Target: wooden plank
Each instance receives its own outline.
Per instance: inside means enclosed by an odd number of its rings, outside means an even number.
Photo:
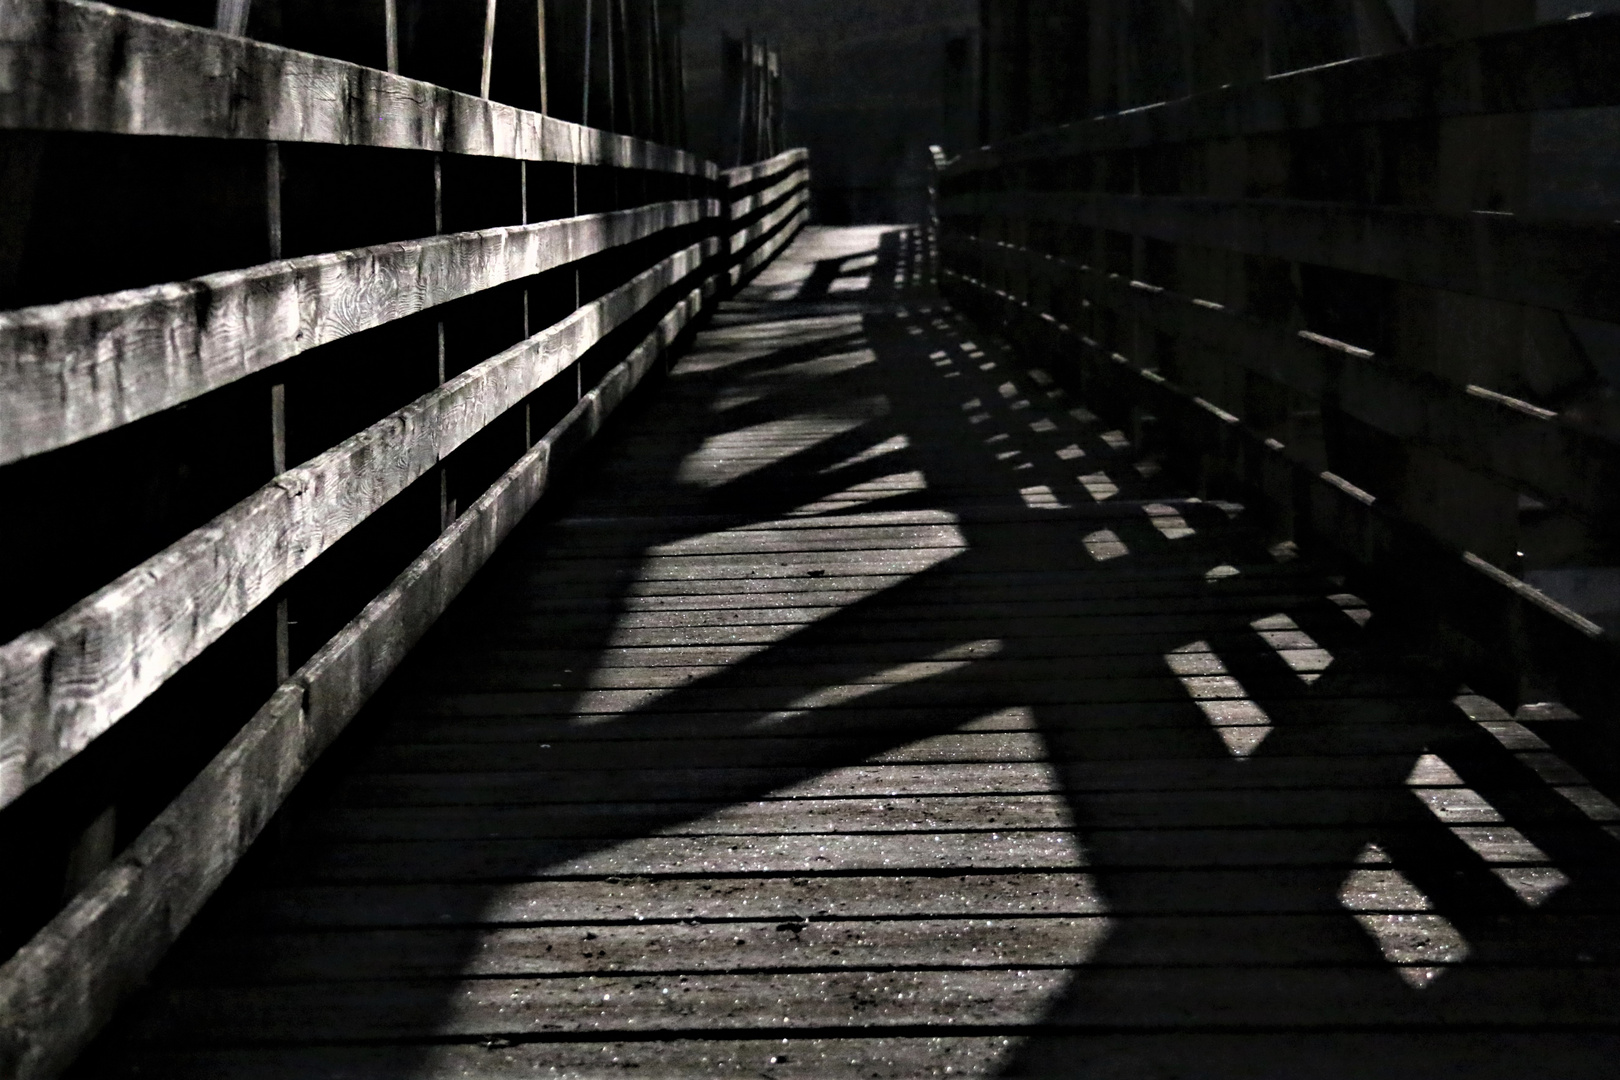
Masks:
[[[1189,336],[1217,347],[1232,362],[1317,399],[1331,397],[1337,409],[1397,438],[1431,445],[1459,463],[1528,490],[1547,501],[1593,521],[1612,523],[1620,510],[1620,443],[1598,431],[1575,427],[1551,412],[1477,387],[1461,388],[1434,375],[1307,332],[1291,332],[1201,299],[1095,271],[1068,260],[1013,245],[950,232],[942,242],[946,251],[993,250],[1052,288],[1069,289],[1120,312],[1144,319],[1164,332]]]
[[[1148,741],[1153,730],[1170,728],[1166,722],[1141,726],[1149,737],[1131,742],[1122,729],[1088,728],[1081,734],[1039,740],[1051,749],[1052,768],[1030,768],[1043,759],[1010,762],[1025,768],[996,770],[995,787],[973,794],[973,758],[951,761],[936,757],[905,764],[904,749],[871,755],[863,764],[833,767],[805,779],[806,768],[789,764],[797,754],[820,762],[850,759],[853,754],[916,736],[921,743],[949,724],[917,722],[909,729],[892,727],[878,734],[850,725],[841,741],[804,733],[797,746],[753,748],[751,739],[711,740],[710,746],[737,756],[733,761],[718,752],[694,768],[691,754],[662,770],[643,753],[637,761],[621,761],[628,748],[668,741],[672,736],[593,742],[530,731],[530,738],[550,739],[559,759],[550,767],[533,770],[552,774],[567,791],[557,791],[537,781],[522,804],[493,804],[487,820],[543,820],[534,808],[579,801],[581,792],[595,794],[588,802],[633,794],[639,801],[700,804],[754,788],[754,799],[774,791],[780,799],[922,800],[925,804],[981,814],[983,823],[1000,824],[996,804],[1011,795],[1065,790],[1080,797],[1111,793],[1228,791],[1403,790],[1410,776],[1455,784],[1456,780],[1411,748],[1442,725],[1418,714],[1406,730],[1395,730],[1387,720],[1381,733],[1364,722],[1351,731],[1332,732],[1320,719],[1312,727],[1308,753],[1275,753],[1248,759],[1241,768],[1201,753],[1176,754],[1174,745],[1152,754]],[[339,802],[331,817],[310,823],[313,834],[337,834],[347,828],[437,829],[436,813],[419,813],[422,803],[355,802]],[[1528,779],[1515,763],[1485,748],[1468,746],[1467,732],[1454,727],[1445,738],[1471,761],[1483,751],[1483,787],[1503,790]],[[1533,786],[1531,798],[1514,798],[1543,816],[1554,805],[1566,812],[1556,820],[1573,821],[1574,810],[1541,798]],[[447,820],[472,813],[467,807],[446,802]],[[380,763],[369,757],[354,775],[358,782]],[[569,774],[589,774],[598,784],[591,789]],[[444,731],[444,742],[455,745],[452,734]],[[1114,752],[1134,746],[1135,754]],[[1046,812],[1032,804],[1029,814]],[[884,759],[902,764],[870,764]]]
[[[815,1037],[796,1032],[769,1038],[695,1038],[684,1032],[674,1037],[607,1039],[600,1033],[559,1040],[460,1043],[352,1046],[272,1046],[144,1050],[136,1059],[143,1073],[181,1080],[390,1080],[401,1077],[531,1076],[550,1070],[572,1077],[607,1080],[634,1069],[652,1075],[819,1080],[845,1076],[891,1080],[936,1076],[995,1076],[1031,1060],[1041,1072],[1095,1074],[1129,1061],[1172,1075],[1190,1070],[1205,1080],[1249,1080],[1257,1060],[1283,1075],[1310,1075],[1323,1080],[1353,1080],[1415,1071],[1428,1076],[1458,1069],[1473,1080],[1519,1080],[1555,1064],[1564,1080],[1607,1080],[1620,1050],[1620,1037],[1593,1027],[1567,1031],[1494,1029],[1401,1031],[1287,1030],[1085,1032],[1062,1034],[1049,1030],[988,1034],[942,1026],[905,1036],[889,1030],[839,1037]]]
[[[827,835],[859,831],[920,832],[944,829],[991,831],[999,829],[1049,830],[1070,826],[1069,810],[1058,795],[998,795],[990,796],[942,796],[915,798],[796,799],[747,802],[704,802],[590,803],[540,808],[353,808],[322,818],[316,837],[339,842],[383,842],[535,838],[641,836],[651,826],[667,835],[787,835],[808,833]]]
[[[722,182],[729,189],[740,188],[793,169],[809,161],[809,151],[805,148],[792,148],[766,160],[721,171],[719,175]]]
[[[1433,820],[1412,824],[1389,820],[1346,825],[1273,823],[1264,826],[1091,828],[1082,821],[1084,844],[1071,830],[1047,831],[859,833],[848,835],[579,837],[321,844],[303,852],[289,879],[313,883],[483,882],[492,885],[540,879],[643,875],[785,875],[895,872],[906,874],[1072,870],[1083,866],[1103,875],[1118,869],[1335,867],[1341,874],[1375,827],[1381,843],[1424,852],[1439,835],[1456,844]],[[1590,855],[1583,860],[1559,860],[1578,874],[1602,875],[1608,845],[1586,825],[1536,828],[1540,845]],[[1473,839],[1481,856],[1499,865],[1524,861],[1513,856],[1521,834],[1495,830]]]
[[[728,212],[731,219],[736,221],[773,204],[799,186],[807,185],[809,181],[808,168],[796,170],[773,185],[759,192],[745,196],[729,203]]]
[[[893,797],[971,793],[1009,795],[1051,792],[1058,788],[1050,769],[1039,764],[1005,763],[995,765],[851,766],[811,782],[804,767],[773,766],[646,770],[621,769],[536,770],[531,772],[471,773],[358,773],[345,784],[342,805],[353,807],[533,806],[590,802],[603,792],[633,784],[648,797],[676,801],[691,796],[694,784],[709,784],[714,792],[742,795],[798,785],[811,794],[834,796],[887,795]]]
[[[0,88],[0,128],[356,145],[639,169],[718,179],[718,167],[686,151],[586,127],[369,68],[81,0],[5,0],[0,10],[0,48],[7,56],[7,80]]]
[[[1024,191],[955,196],[940,200],[941,215],[991,215],[1123,232],[1162,240],[1346,270],[1429,287],[1552,309],[1609,321],[1620,321],[1620,225],[1534,220],[1505,213],[1446,213],[1417,209],[1275,199],[1227,199],[1197,196],[1146,196],[1094,193],[1048,193]]]
[[[896,686],[923,679],[945,679],[957,674],[985,683],[1037,683],[1063,673],[1075,679],[1170,677],[1161,640],[1156,650],[1150,641],[1137,650],[1047,649],[1047,656],[1025,656],[1025,649],[1014,646],[1014,656],[997,657],[990,648],[975,656],[967,647],[951,653],[956,659],[938,659],[915,647],[902,656],[818,660],[815,656],[794,656],[793,642],[783,642],[757,662],[740,657],[727,661],[697,664],[623,665],[567,669],[515,659],[504,662],[471,657],[462,668],[423,678],[416,686],[430,693],[480,692],[495,693],[547,690],[594,691],[676,690],[710,679],[722,679],[731,687],[769,687],[813,693],[828,687],[871,687]],[[1227,664],[1248,662],[1262,668],[1285,654],[1251,648],[1221,651]],[[1322,649],[1286,651],[1299,664],[1316,660],[1325,668],[1332,658],[1318,656]],[[1211,653],[1205,665],[1212,674],[1221,671],[1220,662]],[[1000,648],[1000,642],[988,638],[985,644]]]
[[[1029,162],[1161,145],[1280,133],[1328,126],[1423,121],[1466,116],[1620,105],[1620,80],[1610,60],[1620,49],[1620,16],[1596,13],[1580,21],[1557,22],[1308,68],[1033,132],[981,149],[970,150],[950,162],[943,175],[952,179]]]
[[[437,881],[501,881],[624,874],[799,874],[811,872],[952,872],[1019,869],[1060,870],[1085,865],[1071,831],[1009,831],[1002,834],[942,832],[779,837],[775,836],[667,837],[493,840],[365,844],[325,843],[302,854],[298,879],[314,882]],[[1171,852],[1209,842],[1207,833],[1186,837],[1166,831],[1147,832],[1143,836],[1175,838],[1161,843],[1145,842],[1143,856],[1160,866]]]
[[[722,765],[762,764],[796,759],[825,761],[860,749],[867,764],[995,762],[1043,762],[1050,759],[1044,740],[1025,730],[1006,732],[978,732],[923,735],[898,747],[889,746],[896,738],[875,735],[869,746],[847,738],[769,737],[769,731],[758,731],[755,738],[662,738],[644,731],[635,739],[591,743],[583,742],[518,744],[478,742],[391,743],[377,747],[358,764],[360,772],[497,772],[509,770],[563,770],[577,766],[651,769],[663,764],[672,769]]]
[[[461,927],[504,924],[513,926],[589,922],[745,918],[761,919],[874,918],[899,910],[939,916],[1092,915],[1110,910],[1089,875],[1073,871],[1056,873],[972,874],[933,876],[808,876],[769,878],[652,878],[641,876],[524,882],[493,890],[477,885],[419,884],[349,887],[276,885],[242,898],[242,927],[260,931],[352,928]],[[1165,891],[1130,890],[1125,896],[1151,903]],[[1213,882],[1237,876],[1202,874]],[[1194,903],[1208,894],[1189,893]]]
[[[0,464],[52,450],[181,403],[310,349],[450,301],[718,214],[714,201],[688,200],[544,223],[433,237],[273,263],[177,283],[0,314]]]
[[[807,207],[809,202],[809,187],[800,187],[783,204],[770,213],[742,229],[732,232],[728,241],[731,254],[736,258],[759,239],[769,235],[790,218],[802,207]],[[778,245],[747,269],[751,269],[770,259],[786,244]],[[792,231],[785,230],[784,235]]]
[[[301,776],[546,488],[553,465],[598,428],[710,294],[707,283],[682,298],[638,348],[454,522],[394,583],[311,659],[113,864],[0,969],[0,1010],[8,1019],[0,1033],[0,1072],[25,1080],[60,1074],[144,978],[221,882]]]
[[[785,928],[779,920],[612,925],[492,928],[479,932],[475,949],[466,930],[421,929],[332,934],[282,934],[214,939],[207,961],[175,975],[180,985],[229,985],[249,970],[257,982],[327,982],[758,970],[789,971],[920,969],[948,960],[953,970],[1092,963],[1114,926],[1106,914],[1075,917],[843,919],[812,918]],[[1207,964],[1295,966],[1345,964],[1362,948],[1362,929],[1339,914],[1138,915],[1142,944],[1114,962],[1127,969],[1173,964],[1195,954]],[[1613,924],[1599,916],[1548,914],[1547,933],[1585,941],[1587,950],[1613,956],[1620,942]],[[1547,962],[1536,942],[1510,941],[1492,952],[1494,963]]]
[[[805,188],[790,201],[789,205],[776,213],[788,215],[785,223],[774,239],[769,239],[751,252],[743,255],[733,274],[733,284],[736,285],[773,260],[793,241],[799,231],[809,220],[810,189]]]
[[[426,883],[338,886],[275,884],[244,898],[237,927],[244,934],[282,931],[570,925],[740,919],[805,921],[879,918],[900,912],[936,918],[1029,916],[1263,914],[1330,914],[1343,919],[1343,906],[1335,895],[1346,877],[1343,866],[1321,868],[1110,870],[1106,895],[1085,871],[858,876],[812,874],[790,877],[650,877],[643,875],[525,881],[501,885]],[[1564,912],[1613,912],[1614,900],[1585,889],[1559,898]],[[1496,913],[1496,906],[1477,898],[1454,909],[1460,914]],[[215,924],[212,941],[228,930]]]
[[[343,983],[293,987],[213,988],[170,991],[147,1015],[141,1034],[156,1042],[189,1027],[204,1029],[219,1041],[343,1041],[604,1031],[780,1030],[933,1025],[1012,1030],[1038,1024],[1102,1030],[1208,1026],[1227,1029],[1320,1027],[1345,1023],[1418,1031],[1436,1024],[1511,1025],[1521,1021],[1526,994],[1543,1003],[1542,1022],[1608,1026],[1607,1004],[1620,989],[1620,969],[1607,966],[1502,966],[1490,977],[1468,980],[1472,993],[1414,996],[1379,962],[1351,966],[1160,967],[1109,972],[1106,993],[1088,994],[1053,1015],[1050,1006],[1076,976],[1067,968],[692,975],[675,985],[633,976]]]
[[[50,623],[0,648],[0,802],[8,803],[103,732],[333,543],[490,422],[578,358],[586,349],[700,267],[717,243],[711,239],[679,252],[548,329],[473,368],[302,466],[290,470],[249,498],[108,585]]]

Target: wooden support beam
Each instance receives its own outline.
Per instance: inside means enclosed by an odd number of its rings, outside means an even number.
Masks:
[[[125,715],[319,555],[497,417],[579,358],[588,348],[694,272],[720,248],[712,238],[678,252],[525,342],[475,366],[409,405],[278,479],[116,580],[43,627],[0,647],[0,806],[9,803]]]
[[[718,211],[702,200],[655,204],[631,210],[436,237],[272,263],[183,282],[0,314],[0,464],[61,447],[192,399],[316,347],[501,284],[521,279],[666,230],[693,224]]]

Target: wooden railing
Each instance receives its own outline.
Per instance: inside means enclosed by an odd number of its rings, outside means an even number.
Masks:
[[[217,200],[181,208],[198,226],[150,250],[115,251],[119,221],[103,219],[110,268],[90,249],[65,266],[42,247],[0,246],[0,305],[44,301],[0,314],[0,494],[19,513],[3,529],[5,564],[20,581],[4,614],[0,666],[0,853],[8,867],[7,906],[0,918],[0,1076],[49,1076],[66,1066],[217,888],[297,783],[582,445],[718,297],[777,254],[807,218],[808,162],[802,150],[726,173],[690,154],[348,63],[78,0],[0,0],[0,154],[9,164],[0,231],[10,239],[84,227],[52,202],[50,186],[70,166],[92,168],[112,211],[137,213],[131,192],[162,202],[166,184],[195,194],[195,169]],[[226,251],[215,241],[246,221],[245,240]],[[197,272],[178,281],[150,276],[176,267]]]
[[[1570,321],[1620,322],[1620,226],[1608,221],[1539,219],[1521,207],[1471,206],[1469,140],[1496,139],[1504,156],[1528,128],[1494,131],[1478,126],[1505,117],[1620,104],[1620,16],[1595,16],[1329,64],[1025,134],[948,161],[938,157],[941,286],[954,301],[1063,367],[1203,488],[1243,500],[1264,513],[1280,535],[1342,559],[1363,588],[1410,617],[1448,668],[1510,708],[1554,697],[1588,719],[1611,756],[1620,695],[1614,634],[1527,584],[1528,571],[1559,563],[1520,528],[1527,509],[1557,527],[1563,553],[1605,566],[1620,563],[1620,431],[1588,407],[1600,392],[1537,395],[1533,364],[1562,365],[1564,390],[1592,389],[1598,381]]]

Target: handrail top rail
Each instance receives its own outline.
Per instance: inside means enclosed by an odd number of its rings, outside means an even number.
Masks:
[[[1620,14],[1611,12],[1281,72],[1262,79],[1127,108],[1017,135],[996,144],[969,150],[941,166],[942,177],[955,178],[1025,163],[1162,144],[1275,133],[1328,126],[1620,105]]]
[[[434,151],[526,161],[633,168],[718,179],[719,166],[690,152],[579,124],[361,65],[86,0],[0,0],[0,61],[9,76],[0,85],[0,129],[236,139]]]
[[[810,153],[807,148],[800,147],[789,149],[771,158],[748,165],[739,166],[721,171],[720,177],[727,187],[737,187],[749,184],[761,179],[772,176],[808,162]]]

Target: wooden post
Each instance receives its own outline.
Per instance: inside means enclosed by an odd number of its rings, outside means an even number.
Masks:
[[[538,76],[540,96],[540,113],[549,117],[549,93],[546,14],[545,0],[537,0],[538,54]]]
[[[642,119],[642,137],[662,142],[662,133],[658,122],[657,103],[657,66],[655,58],[655,22],[656,0],[640,0],[637,19],[642,71],[640,80]]]
[[[669,111],[670,93],[666,43],[662,29],[661,8],[663,0],[650,0],[650,19],[649,52],[653,58],[649,71],[649,81],[653,89],[654,113],[654,139],[667,145],[672,142],[673,126],[670,121]]]
[[[217,0],[214,28],[222,32],[237,36],[245,35],[249,16],[251,0]]]
[[[439,526],[442,533],[456,518],[455,501],[451,498],[448,471],[442,463],[438,466],[439,484]],[[443,215],[443,182],[442,155],[434,154],[434,234],[439,235],[444,232]],[[437,382],[442,386],[447,380],[446,324],[441,318],[436,322]]]
[[[585,4],[582,93],[581,124],[585,126],[591,126],[589,107],[590,103],[593,23],[595,0],[584,0]],[[575,210],[576,216],[578,211],[577,184],[577,165],[575,171]],[[576,292],[576,307],[578,299]]]
[[[386,65],[388,73],[399,74],[398,0],[384,0]]]
[[[282,220],[282,171],[278,143],[272,142],[266,145],[265,191],[266,195],[266,225],[269,254],[272,260],[281,258],[283,253]],[[270,389],[271,475],[278,476],[288,469],[285,383],[276,383]],[[278,686],[286,681],[291,671],[290,628],[292,624],[288,598],[284,594],[276,600],[274,615],[274,659],[275,681]]]
[[[492,73],[492,63],[497,5],[497,0],[486,0],[486,8],[482,52],[480,83],[480,95],[487,100],[490,96]]]

